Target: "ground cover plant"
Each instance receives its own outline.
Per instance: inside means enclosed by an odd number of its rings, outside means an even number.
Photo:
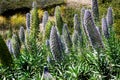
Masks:
[[[70,31],[69,25],[64,19],[61,12],[60,6],[56,6],[54,13],[54,19],[51,19],[49,15],[48,11],[43,12],[43,16],[42,21],[39,17],[37,5],[38,4],[34,1],[32,5],[32,10],[28,13],[26,15],[25,21],[26,25],[21,26],[19,30],[12,31],[12,29],[9,30],[9,34],[6,40],[3,40],[3,38],[0,34],[0,80],[119,80],[120,78],[120,42],[116,35],[114,28],[114,18],[113,16],[114,12],[112,8],[112,6],[107,8],[107,13],[100,21],[100,17],[99,14],[100,14],[97,0],[92,0],[92,5],[91,9],[84,8],[84,7],[80,10],[81,12],[73,14],[74,15],[73,20],[73,26],[71,34]],[[101,28],[97,26],[101,24]]]

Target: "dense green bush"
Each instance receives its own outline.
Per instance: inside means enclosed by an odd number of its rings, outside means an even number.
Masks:
[[[7,40],[8,38],[12,38],[12,35],[13,31],[11,27],[10,27],[8,31],[6,31]]]
[[[10,67],[11,66],[13,62],[12,57],[6,45],[6,44],[1,35],[0,36],[0,64],[4,65],[2,66]]]
[[[63,21],[68,24],[68,28],[70,29],[70,35],[73,31],[73,27],[74,25],[73,22],[74,24],[73,20],[74,14],[79,14],[79,12],[79,11],[71,7],[72,8],[63,6],[62,5],[61,9]],[[79,15],[77,16],[81,17]]]
[[[19,26],[22,26],[20,25],[25,26],[25,21],[26,23],[25,18],[25,16],[20,14],[16,14],[12,16],[11,16],[9,21],[10,22],[6,24],[9,24],[13,27],[11,28],[18,29],[19,29]]]

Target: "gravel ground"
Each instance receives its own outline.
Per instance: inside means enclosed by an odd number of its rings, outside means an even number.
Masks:
[[[68,6],[72,6],[77,7],[81,5],[91,5],[91,0],[67,0],[67,4]]]

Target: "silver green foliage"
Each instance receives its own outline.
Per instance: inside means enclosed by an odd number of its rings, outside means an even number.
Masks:
[[[62,52],[63,54],[63,48],[62,50],[61,44],[62,44],[58,35],[57,32],[56,28],[54,26],[51,28],[50,39],[50,48],[52,53],[55,60],[60,61],[61,61],[63,57]]]
[[[89,10],[85,10],[84,21],[85,27],[87,34],[88,37],[90,42],[92,45],[94,49],[98,50],[99,48],[103,48],[104,47],[103,44],[101,37],[95,25],[90,11]]]

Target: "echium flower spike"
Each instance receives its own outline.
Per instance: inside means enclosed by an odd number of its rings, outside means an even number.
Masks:
[[[112,7],[109,7],[107,13],[106,20],[107,18],[107,23],[108,27],[111,27],[113,23],[113,18]]]
[[[22,25],[20,28],[19,34],[19,38],[22,43],[26,42],[25,41],[25,36],[24,27]]]
[[[12,37],[12,45],[13,49],[12,47],[13,50],[12,51],[15,58],[17,58],[19,56],[20,52],[20,45],[17,38],[17,35],[14,34]]]
[[[30,29],[30,23],[31,19],[30,21],[31,17],[30,19],[31,14],[29,13],[27,13],[26,16],[26,26],[27,30]]]
[[[78,47],[78,40],[79,36],[77,31],[75,29],[74,32],[72,36],[72,39],[73,47],[76,48]]]
[[[101,37],[101,34],[100,27],[96,26],[96,28],[97,30]]]
[[[12,50],[12,44],[10,39],[8,39],[6,43],[10,53],[12,54],[13,53]]]
[[[32,8],[31,13],[31,17],[30,15],[31,20],[30,24],[31,22],[30,27],[30,35],[31,39],[36,39],[37,35],[38,35],[39,27],[39,22],[38,11],[37,7],[33,7],[35,8]]]
[[[49,15],[47,11],[45,11],[42,19],[42,28],[44,34],[45,32],[45,27],[48,20]]]
[[[96,0],[92,0],[92,12],[95,23],[97,21],[99,21],[99,14],[98,1]]]
[[[79,33],[81,35],[80,22],[78,14],[75,14],[74,17],[74,30],[78,31],[78,35]]]
[[[4,66],[8,67],[12,66],[13,61],[12,58],[11,54],[10,53],[6,44],[1,35],[0,36],[0,65],[1,63],[3,67]]]
[[[61,37],[58,32],[57,30],[58,37],[58,41],[60,46],[61,52],[64,52],[65,48],[62,37]]]
[[[84,22],[84,18],[85,10],[84,6],[81,10],[81,17],[80,15],[81,19],[81,24],[82,28],[81,26],[82,34],[82,38],[83,42],[82,40],[83,44],[82,42],[82,47],[85,46],[85,48],[88,44],[88,40],[87,39],[85,27]]]
[[[83,44],[83,40],[82,31],[80,26],[80,22],[78,14],[75,14],[74,17],[74,30],[78,32],[79,39],[80,41],[79,42],[81,47]]]
[[[63,54],[62,56],[63,50],[61,47],[61,44],[58,36],[56,28],[54,26],[51,28],[50,39],[50,48],[54,58],[56,61],[61,61],[63,58]]]
[[[45,27],[45,33],[44,36],[45,34],[44,38],[46,39],[49,39],[50,37],[50,32],[53,25],[53,22],[49,20],[48,20]]]
[[[64,45],[65,43],[66,52],[69,52],[70,51],[72,46],[72,42],[69,31],[68,30],[67,24],[64,24],[62,32],[63,39]]]
[[[37,2],[35,1],[33,1],[32,6],[32,8],[37,8]]]
[[[85,10],[84,21],[85,27],[87,34],[88,37],[90,42],[91,42],[92,45],[94,49],[98,50],[97,51],[102,48],[104,47],[101,37],[95,25],[90,11],[89,10]]]
[[[25,44],[28,49],[30,45],[31,45],[30,42],[30,30],[29,29],[25,31]]]
[[[84,6],[81,10],[81,23],[84,30],[84,17],[85,9]]]
[[[55,23],[57,27],[59,34],[62,35],[62,33],[63,21],[61,15],[61,11],[59,6],[58,5],[55,9]]]
[[[102,33],[105,37],[106,38],[108,39],[109,38],[109,34],[107,22],[106,18],[102,18]]]

